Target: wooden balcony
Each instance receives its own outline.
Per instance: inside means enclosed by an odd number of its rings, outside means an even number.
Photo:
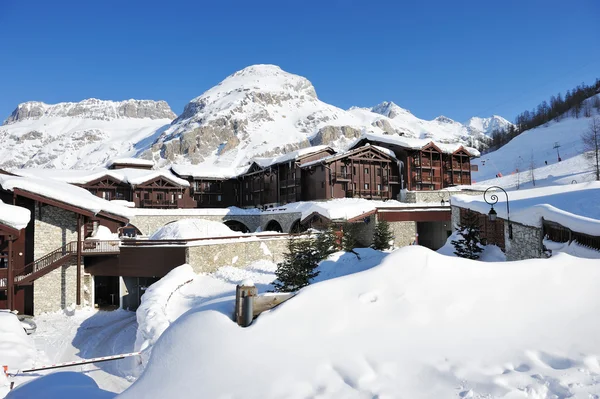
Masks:
[[[383,184],[399,184],[400,180],[399,176],[389,176],[387,177],[383,177],[382,180]]]
[[[341,180],[349,181],[352,179],[352,175],[349,173],[339,173],[339,172],[335,174],[336,181],[337,180],[343,181]]]
[[[177,203],[176,201],[164,200],[160,200],[142,199],[140,202],[141,207],[146,208],[177,208]]]
[[[301,184],[301,179],[297,178],[295,179],[291,179],[281,180],[280,182],[280,186],[281,188],[290,187],[300,186]]]

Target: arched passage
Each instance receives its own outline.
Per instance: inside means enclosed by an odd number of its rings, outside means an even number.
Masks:
[[[233,220],[228,220],[223,223],[227,226],[232,230],[237,232],[246,233],[250,232],[250,229],[243,223],[239,221]]]
[[[280,223],[275,220],[272,220],[268,222],[266,226],[265,231],[270,231],[282,233],[283,231],[282,227],[281,227]]]
[[[300,219],[296,219],[298,220],[294,221],[290,229],[290,233],[293,234],[301,233],[307,230],[307,227],[303,225],[300,223]]]

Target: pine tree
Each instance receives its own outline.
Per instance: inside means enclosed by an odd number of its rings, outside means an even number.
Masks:
[[[351,223],[347,222],[343,224],[342,231],[343,232],[341,241],[342,250],[352,253],[360,260],[360,255],[354,250],[358,245],[358,233],[359,225],[356,223]]]
[[[294,292],[308,285],[311,279],[318,276],[319,272],[316,269],[320,260],[320,255],[313,244],[313,240],[297,240],[290,238],[288,241],[288,251],[284,256],[284,261],[278,264],[275,274],[277,278],[274,282],[275,290],[279,292]]]
[[[394,236],[391,230],[388,222],[384,220],[381,220],[377,222],[375,230],[373,243],[372,247],[377,250],[385,250],[390,248],[390,242],[394,240]]]
[[[327,258],[331,254],[339,250],[338,238],[335,229],[331,226],[325,230],[318,233],[314,243],[316,251],[317,250],[319,258],[322,260]]]
[[[473,260],[479,259],[479,255],[482,251],[482,241],[480,237],[480,227],[477,214],[467,209],[465,216],[461,218],[461,222],[458,227],[457,231],[458,239],[450,241],[455,249],[454,254],[462,258],[475,259]]]

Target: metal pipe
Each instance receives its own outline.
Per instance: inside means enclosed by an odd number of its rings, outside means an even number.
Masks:
[[[245,296],[242,300],[242,327],[247,327],[252,323],[253,317],[253,297],[251,296]]]

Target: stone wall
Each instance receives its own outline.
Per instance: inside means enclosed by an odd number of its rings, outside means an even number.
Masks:
[[[153,233],[161,227],[171,222],[186,219],[203,219],[221,222],[223,221],[223,216],[217,215],[199,216],[191,214],[192,215],[183,215],[175,214],[173,215],[147,215],[135,216],[130,219],[130,224],[136,227],[145,235],[149,235]]]
[[[59,248],[72,241],[77,241],[77,215],[73,212],[69,211],[49,205],[44,205],[40,211],[39,207],[35,207],[34,234],[34,259],[37,259]]]
[[[219,267],[226,266],[234,266],[242,268],[247,266],[254,261],[263,260],[268,260],[277,263],[283,260],[283,255],[287,252],[288,238],[279,238],[277,239],[268,239],[252,240],[214,244],[193,246],[187,247],[187,261],[196,273],[205,272],[209,273],[216,271]]]
[[[433,191],[406,191],[405,202],[412,203],[419,203],[423,202],[428,203],[441,203],[442,198],[447,204],[451,196],[456,195],[482,195],[483,191],[468,190],[460,191],[438,190]]]
[[[513,231],[513,240],[509,239],[508,223],[505,223],[505,250],[507,261],[511,261],[538,258],[542,258],[542,229],[511,222]]]
[[[412,221],[403,221],[399,222],[389,222],[390,227],[394,236],[394,247],[403,247],[411,244],[415,239],[417,231],[417,226],[416,222]]]
[[[455,231],[458,227],[461,221],[460,210],[461,208],[452,205],[451,210],[451,226],[453,231]]]
[[[35,280],[33,287],[34,315],[36,316],[46,312],[53,312],[58,311],[76,303],[76,262],[72,261]]]

